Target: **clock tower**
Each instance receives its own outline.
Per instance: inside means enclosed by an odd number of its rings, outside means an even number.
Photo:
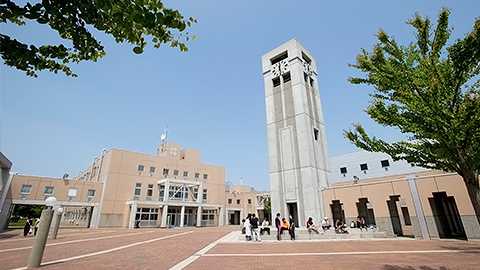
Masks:
[[[322,190],[330,184],[330,170],[322,111],[318,87],[316,63],[314,58],[297,40],[294,39],[262,56],[262,67],[264,78],[266,106],[270,181],[272,219],[278,212],[284,217],[293,216],[297,225],[304,226],[308,217],[312,217],[319,223],[325,215],[322,194]]]

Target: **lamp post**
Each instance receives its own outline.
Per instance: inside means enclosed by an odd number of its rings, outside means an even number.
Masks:
[[[35,268],[40,266],[45,248],[52,219],[54,213],[53,206],[57,203],[57,199],[52,196],[46,199],[45,202],[47,209],[43,210],[41,214],[40,220],[41,220],[38,231],[33,244],[28,263],[26,268]]]
[[[61,219],[62,218],[63,208],[61,207],[57,209],[56,213],[57,213],[54,225],[52,232],[52,238],[55,239],[57,238],[57,236]]]

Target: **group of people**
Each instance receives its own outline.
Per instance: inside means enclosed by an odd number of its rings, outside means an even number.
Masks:
[[[261,241],[259,225],[259,221],[255,214],[248,214],[247,218],[242,220],[243,224],[242,229],[242,233],[245,233],[246,241],[253,241],[251,240],[257,241]],[[264,232],[264,227],[263,229],[262,227],[262,232]],[[269,229],[268,232],[269,234]],[[252,238],[253,235],[253,240]],[[263,227],[263,223],[262,226]]]
[[[265,218],[259,227],[259,221],[255,214],[248,214],[247,218],[242,220],[242,231],[246,236],[246,241],[261,241],[260,235],[267,233],[270,235],[269,221]],[[281,218],[281,214],[277,213],[275,221],[275,226],[277,229],[277,240],[281,240],[284,232],[288,232],[291,240],[295,240],[295,229],[296,225],[292,215],[289,216],[289,220],[287,222],[286,218]],[[306,227],[309,233],[323,234],[325,230],[329,230],[332,226],[327,216],[322,220],[321,225],[323,232],[321,232],[315,225],[312,217],[309,217],[306,223]],[[336,220],[334,228],[336,233],[348,234],[348,232],[342,218]],[[358,216],[356,221],[352,221],[350,225],[353,228],[367,229],[365,218]]]
[[[291,240],[295,240],[295,230],[296,224],[291,214],[289,217],[289,221],[288,221],[284,218],[280,219],[281,214],[277,213],[275,221],[275,225],[277,229],[277,240],[281,240],[283,232],[286,231],[289,233],[290,237]]]
[[[32,226],[33,221],[27,219],[25,224],[24,229],[23,235],[26,236],[29,234],[32,234],[32,231],[35,236],[37,232],[40,224],[40,219],[37,218]]]

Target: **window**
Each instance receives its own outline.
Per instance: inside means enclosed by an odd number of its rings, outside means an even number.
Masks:
[[[340,170],[341,175],[342,174],[346,174],[347,172],[347,167],[341,167]]]
[[[184,179],[187,179],[188,177],[188,171],[184,171],[183,174]]]
[[[69,199],[69,201],[74,201],[72,200],[76,197],[77,193],[77,188],[71,188],[68,190],[68,194],[67,195]]]
[[[414,163],[410,163],[411,167],[415,167],[416,165]]]
[[[275,78],[272,80],[274,88],[275,87],[281,86],[280,85],[280,78],[278,77],[276,78]]]
[[[169,169],[165,168],[163,170],[163,174],[164,176],[168,176],[169,172]]]
[[[156,171],[156,167],[152,167],[151,165],[150,170],[150,174],[154,174]]]
[[[194,199],[197,200],[198,196],[198,188],[194,188]]]
[[[314,127],[313,132],[315,141],[318,141],[319,130],[315,128]]]
[[[204,180],[208,180],[208,174],[203,174],[203,178]]]
[[[77,189],[75,188],[70,188],[68,192],[68,196],[71,197],[75,197],[77,194]]]
[[[179,171],[178,170],[174,170],[174,178],[177,178],[179,174]]]
[[[87,197],[94,197],[95,195],[96,190],[90,189],[87,191]]]
[[[203,189],[203,200],[206,201],[207,199],[207,189]]]
[[[240,204],[241,202],[241,200],[239,199],[237,199],[237,204]]]
[[[228,204],[232,204],[232,199],[228,199]]]
[[[284,84],[285,83],[291,81],[291,77],[290,72],[284,74],[282,75],[283,79]]]
[[[213,221],[214,219],[214,211],[216,210],[203,210],[202,216],[202,220],[207,221],[207,220],[209,221]]]
[[[43,196],[44,195],[53,195],[54,187],[48,186],[46,186],[44,190]]]
[[[138,165],[138,172],[143,172],[144,170],[144,165]]]
[[[310,86],[313,87],[314,87],[314,81],[311,77],[310,79]]]
[[[30,194],[31,192],[32,185],[22,185],[22,187],[20,193],[23,194]]]
[[[148,200],[152,200],[153,192],[153,184],[148,184],[147,192],[147,196],[146,199]]]
[[[382,159],[381,164],[382,167],[386,167],[390,166],[389,163],[389,161],[387,160],[383,160]]]
[[[287,58],[288,58],[288,53],[289,52],[285,51],[281,53],[270,60],[272,65],[273,65]]]
[[[159,201],[164,201],[165,188],[166,187],[162,185],[161,187],[160,185],[159,194]]]
[[[199,173],[195,173],[195,180],[198,180],[199,178],[200,173],[199,175]]]
[[[360,170],[364,171],[368,170],[368,166],[367,163],[363,163],[365,164],[360,164]]]
[[[251,199],[248,199],[248,203],[250,206],[251,202]]]
[[[134,200],[138,200],[140,199],[141,189],[142,184],[140,183],[136,183],[136,185],[134,193]]]

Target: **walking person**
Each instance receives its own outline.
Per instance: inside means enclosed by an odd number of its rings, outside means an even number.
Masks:
[[[37,218],[34,226],[34,235],[35,237],[38,230],[40,222],[40,220],[41,219]]]
[[[275,225],[277,229],[277,240],[281,241],[281,223],[282,223],[280,219],[280,213],[277,213],[275,221]]]
[[[30,232],[31,228],[31,226],[29,220],[27,219],[24,227],[24,231],[23,234],[25,238]]]
[[[245,220],[244,224],[246,239],[246,241],[251,241],[251,228],[250,219],[250,215],[249,213]]]
[[[261,241],[261,237],[260,236],[258,224],[259,222],[258,218],[256,217],[254,213],[253,213],[251,218],[250,221],[251,228],[252,232],[252,234],[254,237],[253,241]]]

